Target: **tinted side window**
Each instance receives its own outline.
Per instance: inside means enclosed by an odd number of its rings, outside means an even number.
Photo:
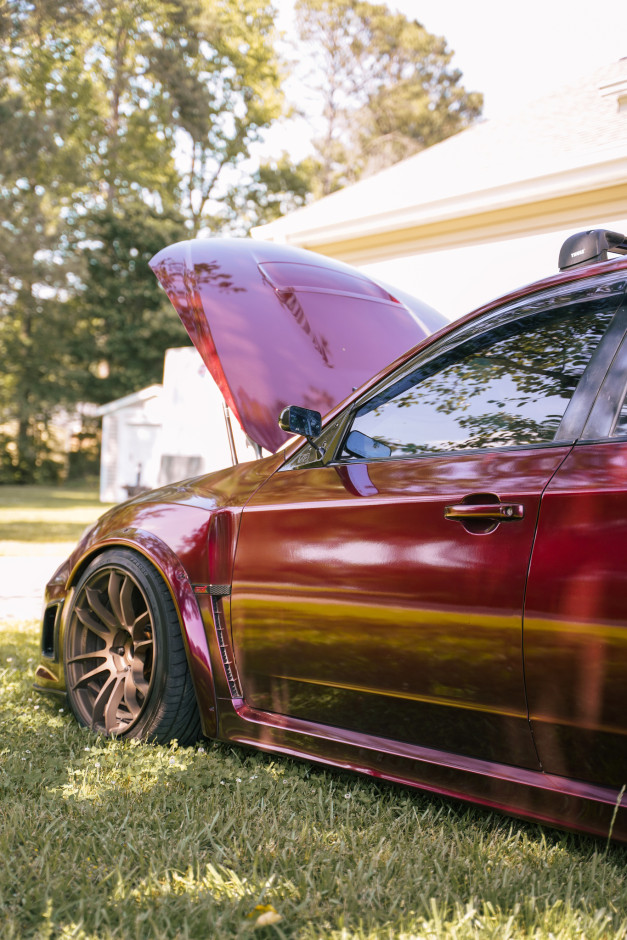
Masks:
[[[602,337],[616,309],[616,300],[606,298],[566,309],[543,312],[511,322],[468,340],[444,355],[421,366],[368,401],[357,412],[351,429],[388,446],[393,458],[446,451],[537,444],[553,441],[558,427],[593,351]],[[360,457],[345,446],[342,458]]]

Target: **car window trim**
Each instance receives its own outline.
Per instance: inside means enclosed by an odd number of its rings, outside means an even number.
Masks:
[[[618,416],[627,392],[627,298],[617,312],[616,317],[620,314],[625,323],[625,332],[618,345],[594,400],[580,438],[583,443],[611,438]]]
[[[619,305],[603,337],[593,352],[562,418],[554,439],[561,442],[575,441],[583,437],[597,405],[603,398],[601,391],[607,380],[608,375],[624,341],[627,330],[627,302],[624,298]]]

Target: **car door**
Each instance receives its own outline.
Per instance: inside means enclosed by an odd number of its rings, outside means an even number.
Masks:
[[[243,511],[232,585],[232,639],[245,699],[252,707],[441,750],[533,767],[538,764],[529,728],[521,652],[523,599],[541,494],[570,451],[596,380],[587,366],[610,354],[602,340],[618,303],[617,298],[558,290],[490,313],[442,339],[367,393],[322,433],[330,449],[325,464],[308,444],[257,491]]]
[[[524,650],[531,722],[543,768],[548,772],[618,787],[627,782],[627,711],[624,706],[627,672],[627,341],[623,341],[580,438],[544,493],[530,571],[524,622]],[[627,322],[627,304],[620,313]]]

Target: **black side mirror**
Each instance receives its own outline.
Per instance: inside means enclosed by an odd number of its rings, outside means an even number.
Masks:
[[[309,440],[318,437],[321,432],[321,416],[319,412],[299,406],[292,405],[285,408],[280,414],[278,422],[281,429],[287,432],[303,436]]]

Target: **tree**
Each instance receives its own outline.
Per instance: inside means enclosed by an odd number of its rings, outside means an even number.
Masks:
[[[34,7],[22,2],[4,4],[0,21],[0,337],[0,354],[3,364],[0,394],[2,437],[7,449],[3,466],[19,481],[26,482],[55,469],[49,458],[52,448],[49,424],[52,411],[68,399],[62,378],[67,357],[65,343],[68,328],[62,316],[62,302],[70,283],[72,264],[65,251],[71,231],[70,217],[77,192],[84,180],[81,146],[76,132],[83,93],[70,33],[79,29],[83,10],[80,1],[61,4],[43,1]]]
[[[245,185],[233,188],[227,198],[229,212],[233,221],[228,228],[236,235],[247,234],[253,226],[272,221],[303,206],[309,201],[318,169],[318,162],[312,157],[306,158],[297,164],[293,162],[287,153],[282,153],[279,157],[262,163],[257,168],[250,176]]]
[[[92,336],[98,357],[85,368],[85,396],[102,402],[160,379],[165,348],[189,341],[147,265],[149,257],[166,244],[207,229],[216,231],[233,219],[245,197],[239,192],[252,184],[239,172],[260,132],[279,114],[282,103],[277,60],[272,47],[273,23],[269,8],[251,0],[236,5],[232,0],[98,0],[93,36],[101,58],[97,74],[106,116],[100,131],[105,198],[95,201],[84,222],[82,257],[85,264],[77,306],[85,336]]]
[[[319,194],[324,195],[343,185],[387,166],[443,139],[468,126],[481,112],[482,95],[465,91],[461,83],[461,72],[451,67],[452,54],[443,38],[432,35],[417,21],[390,11],[386,5],[357,0],[297,0],[296,10],[301,36],[317,64],[313,80],[322,98],[323,133],[314,141],[320,165]]]
[[[88,244],[83,253],[86,271],[80,288],[66,306],[66,313],[75,327],[70,346],[70,357],[78,372],[75,379],[80,388],[80,399],[101,404],[162,380],[164,351],[171,346],[189,345],[189,338],[176,313],[148,266],[149,259],[165,245],[186,237],[183,216],[168,217],[137,200],[126,205],[123,212],[106,207],[91,214],[86,229]]]
[[[151,62],[152,73],[161,87],[167,87],[168,125],[178,138],[177,163],[182,169],[182,209],[192,233],[220,230],[233,221],[238,192],[242,189],[242,169],[251,156],[251,148],[283,110],[279,62],[274,49],[274,11],[269,3],[248,0],[180,0],[167,32],[154,47]]]
[[[239,233],[306,202],[311,190],[325,192],[457,130],[479,113],[479,98],[463,91],[444,41],[431,36],[418,24],[364,0],[298,0],[304,36],[323,64],[327,132],[317,155],[294,167],[284,156],[256,165],[254,147],[283,109],[281,66],[274,49],[274,10],[266,0],[0,0],[0,352],[5,366],[0,377],[0,435],[7,448],[1,471],[25,482],[53,469],[51,421],[57,411],[81,401],[113,399],[158,379],[165,346],[183,341],[184,336],[145,261],[168,241],[199,233],[230,230]]]
[[[5,366],[0,379],[0,433],[9,455],[2,465],[17,480],[29,482],[42,474],[54,445],[50,428],[54,413],[79,401],[115,398],[159,378],[165,346],[185,341],[183,332],[146,263],[146,258],[168,242],[205,228],[213,230],[229,219],[251,145],[281,109],[278,63],[272,47],[273,19],[268,5],[245,0],[39,0],[0,0],[0,352]]]

